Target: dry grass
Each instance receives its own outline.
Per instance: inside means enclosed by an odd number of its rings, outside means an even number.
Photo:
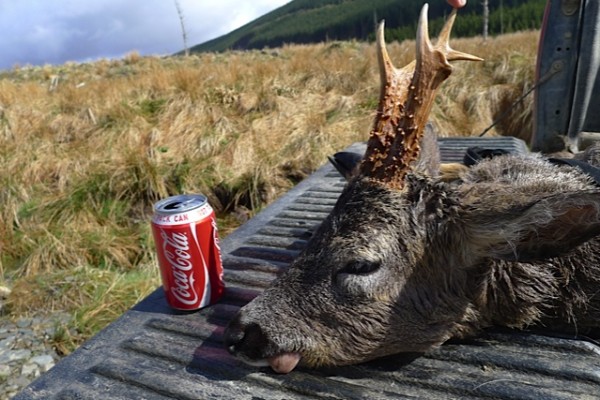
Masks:
[[[114,318],[159,284],[149,231],[150,206],[161,197],[184,192],[204,192],[218,212],[224,234],[324,163],[327,155],[367,138],[378,95],[377,67],[373,45],[360,43],[330,43],[287,47],[268,52],[236,52],[161,59],[129,54],[124,60],[18,69],[0,74],[0,283],[13,287],[10,305],[11,316],[62,309],[75,316],[61,345],[68,350]],[[455,48],[485,57],[483,64],[460,63],[437,99],[432,118],[444,135],[477,135],[515,99],[532,85],[537,32],[524,32],[482,42],[479,38],[455,41]],[[526,137],[531,130],[531,97],[490,133]],[[415,42],[391,43],[388,49],[399,66],[409,61]]]

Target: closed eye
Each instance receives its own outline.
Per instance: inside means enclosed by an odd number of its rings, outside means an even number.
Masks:
[[[345,267],[338,271],[338,273],[343,273],[357,275],[367,275],[378,270],[381,266],[381,262],[377,261],[373,261],[361,260],[359,261],[355,260],[347,263]]]

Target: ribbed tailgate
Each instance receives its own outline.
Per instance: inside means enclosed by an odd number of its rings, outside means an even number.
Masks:
[[[177,313],[167,307],[159,289],[19,394],[16,399],[294,399],[364,399],[393,398],[444,399],[600,399],[600,347],[589,342],[521,333],[490,332],[473,341],[447,344],[428,355],[415,358],[408,355],[394,356],[359,366],[324,369],[315,371],[299,369],[287,375],[278,375],[267,370],[247,366],[229,356],[221,344],[224,327],[237,310],[257,294],[298,255],[313,231],[332,208],[344,184],[331,167],[325,166],[224,240],[222,244],[228,289],[225,298],[218,304],[194,313]]]
[[[525,154],[528,150],[526,144],[522,140],[512,137],[504,137],[455,137],[439,138],[440,150],[441,159],[445,162],[462,162],[467,148],[472,147],[480,147],[490,149],[502,149],[517,154]]]

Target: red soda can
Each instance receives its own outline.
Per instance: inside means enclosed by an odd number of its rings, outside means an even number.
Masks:
[[[163,286],[167,301],[171,307],[181,310],[195,310],[216,302],[224,294],[223,272],[215,214],[204,195],[193,194],[173,196],[158,202],[154,205],[154,214],[152,220],[152,227],[162,279]]]

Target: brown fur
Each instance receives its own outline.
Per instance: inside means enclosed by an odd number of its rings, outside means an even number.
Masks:
[[[339,365],[355,363],[398,352],[426,351],[453,337],[472,335],[491,325],[521,328],[537,325],[549,328],[587,331],[600,326],[600,301],[596,295],[600,287],[600,241],[596,236],[600,231],[600,190],[577,167],[553,165],[540,156],[501,156],[481,163],[463,173],[457,181],[447,182],[418,170],[408,175],[404,191],[394,191],[364,176],[355,177],[343,192],[333,211],[289,270],[261,295],[242,309],[226,331],[226,342],[231,351],[247,360],[259,360],[287,352],[300,352],[304,364],[312,366],[327,364]],[[584,158],[598,165],[600,146],[588,151]]]

